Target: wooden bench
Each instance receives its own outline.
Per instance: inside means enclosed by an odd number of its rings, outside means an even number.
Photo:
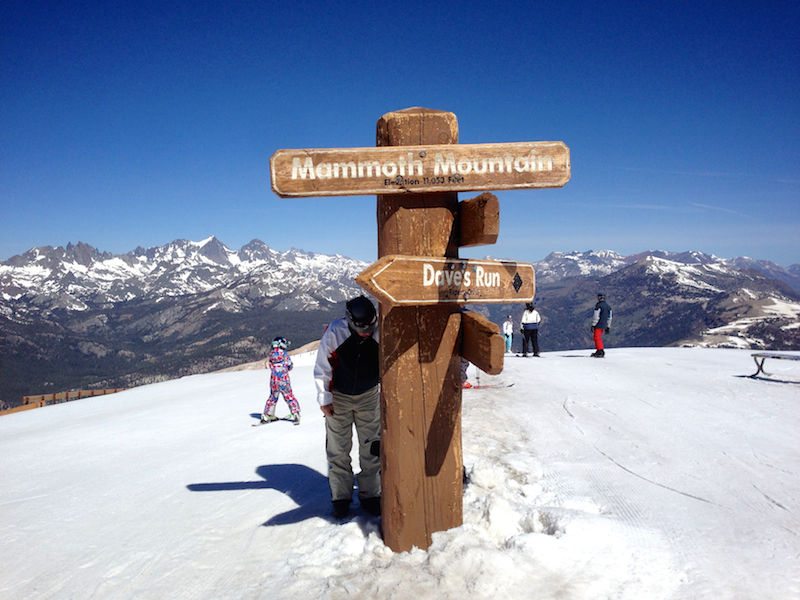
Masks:
[[[800,355],[794,355],[770,352],[753,353],[752,355],[757,367],[757,372],[749,377],[754,378],[761,374],[772,375],[763,370],[764,363],[767,358],[783,360],[800,360]]]

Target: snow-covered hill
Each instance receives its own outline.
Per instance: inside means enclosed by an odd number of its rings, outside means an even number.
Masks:
[[[292,381],[304,412],[300,428],[284,422],[252,429],[268,392],[267,370],[193,376],[124,392],[0,417],[0,597],[33,600],[79,598],[263,599],[352,598],[388,599],[613,598],[620,600],[785,599],[800,597],[800,455],[798,398],[800,363],[784,361],[769,365],[769,380],[744,378],[755,370],[749,351],[675,348],[669,349],[610,349],[605,360],[588,359],[589,351],[546,353],[542,359],[507,358],[505,371],[495,379],[480,373],[481,381],[515,382],[511,389],[464,391],[463,449],[469,479],[464,496],[465,525],[436,535],[431,549],[394,554],[381,543],[379,521],[359,513],[343,525],[330,521],[322,418],[314,400],[311,354],[297,356]]]
[[[591,316],[598,292],[604,292],[613,309],[612,335],[606,342],[616,346],[668,346],[673,345],[782,350],[800,350],[800,293],[784,283],[753,269],[740,270],[718,259],[697,253],[670,254],[648,252],[636,257],[625,257],[624,261],[636,260],[619,268],[620,256],[606,253],[592,253],[593,261],[577,253],[571,256],[550,254],[548,265],[537,271],[536,303],[543,320],[539,334],[542,349],[557,350],[591,347]],[[483,313],[495,323],[501,323],[510,313],[517,322],[523,309],[518,305],[496,305],[485,308]],[[538,274],[567,273],[566,269],[581,270],[569,276],[543,282]],[[521,340],[515,340],[515,346],[521,348]]]
[[[683,263],[648,255],[632,265],[609,276],[604,283],[622,288],[618,305],[628,321],[635,321],[629,317],[638,311],[646,315],[649,324],[635,324],[642,332],[638,337],[626,341],[626,345],[640,345],[653,337],[646,330],[654,325],[666,332],[684,330],[682,339],[662,343],[699,346],[785,350],[800,348],[800,295],[789,287],[756,271],[742,271],[720,262]]]

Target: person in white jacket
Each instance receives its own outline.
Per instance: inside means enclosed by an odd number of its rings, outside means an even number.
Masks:
[[[522,357],[528,356],[529,349],[534,357],[539,357],[538,328],[542,318],[532,303],[527,303],[526,308],[522,315],[520,328],[523,335],[523,346]]]
[[[326,420],[326,451],[329,468],[328,475],[333,507],[332,513],[335,518],[342,519],[348,515],[353,493],[355,478],[351,464],[352,430],[354,424],[358,435],[360,472],[357,477],[359,498],[362,509],[379,516],[381,507],[380,460],[377,452],[373,452],[373,446],[377,446],[380,438],[380,398],[377,314],[371,301],[363,295],[349,301],[346,306],[346,318],[338,319],[330,324],[321,338],[314,370],[318,402]]]
[[[506,353],[511,353],[512,349],[513,333],[513,320],[512,315],[508,315],[507,320],[503,324],[503,336],[505,340],[506,348]]]

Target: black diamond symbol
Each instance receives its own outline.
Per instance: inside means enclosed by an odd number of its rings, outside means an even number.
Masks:
[[[521,278],[518,273],[515,273],[514,280],[513,278],[512,284],[515,290],[515,292],[519,292],[519,290],[523,284],[523,282]]]

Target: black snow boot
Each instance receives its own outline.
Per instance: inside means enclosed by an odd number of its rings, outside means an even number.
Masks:
[[[361,498],[361,505],[364,510],[370,514],[376,516],[381,516],[381,497],[372,497],[370,498]]]
[[[339,520],[343,519],[347,517],[349,513],[350,500],[345,499],[341,500],[333,500],[332,515],[335,519]]]

